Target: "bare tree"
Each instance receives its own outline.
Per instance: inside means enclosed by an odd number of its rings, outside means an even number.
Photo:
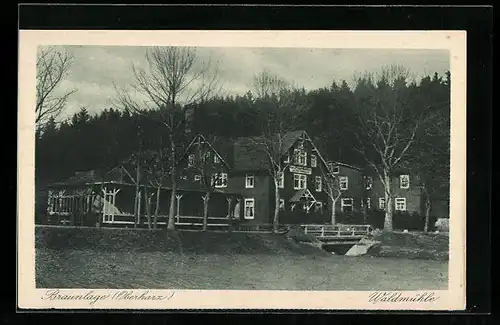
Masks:
[[[215,164],[211,153],[218,155],[210,143],[213,143],[218,140],[216,136],[212,136],[208,139],[202,135],[198,135],[198,137],[194,140],[196,148],[191,157],[188,165],[199,173],[201,185],[205,192],[203,196],[203,231],[207,231],[208,221],[208,212],[209,202],[212,194],[216,189],[216,184],[223,181],[221,175],[221,169]],[[222,161],[222,160],[219,156],[219,160]]]
[[[322,177],[324,186],[327,194],[329,198],[332,202],[331,215],[331,224],[334,225],[336,224],[336,205],[339,199],[342,195],[343,191],[341,190],[339,177],[333,174],[329,166],[325,166],[327,167],[321,168]]]
[[[57,117],[63,110],[70,95],[77,91],[71,90],[58,94],[57,89],[60,84],[68,74],[73,63],[74,59],[73,55],[67,51],[59,51],[54,47],[50,46],[46,47],[45,46],[38,49],[36,66],[37,70],[36,75],[36,97],[35,120],[36,124],[40,127],[46,123],[50,117]]]
[[[409,71],[401,66],[393,65],[382,69],[380,75],[374,76],[368,74],[363,77],[358,78],[355,93],[357,101],[356,112],[359,123],[359,129],[355,132],[358,142],[357,150],[361,153],[369,167],[373,170],[382,182],[385,192],[385,213],[384,230],[393,231],[393,207],[392,178],[395,171],[403,162],[416,137],[420,117],[415,115],[408,109],[411,99],[406,84],[409,77]]]
[[[274,185],[275,206],[273,220],[273,231],[278,233],[279,219],[280,185],[282,180],[283,174],[290,161],[286,158],[288,144],[286,140],[288,133],[296,129],[300,114],[304,111],[304,106],[297,100],[298,98],[296,91],[288,82],[277,76],[273,75],[267,71],[263,71],[262,73],[255,75],[252,81],[253,90],[256,92],[256,98],[260,103],[257,114],[259,123],[260,136],[251,138],[252,145],[263,153],[265,157],[265,167],[273,181]]]
[[[162,137],[160,137],[160,146],[156,149],[150,149],[145,152],[145,159],[144,168],[147,180],[147,184],[152,186],[156,189],[156,193],[148,194],[147,187],[145,187],[145,194],[149,201],[154,195],[156,200],[152,228],[157,229],[159,213],[160,213],[160,205],[161,189],[164,185],[164,180],[168,175],[168,171],[167,169],[170,164],[169,160],[163,148],[163,144]],[[148,218],[148,227],[151,228],[151,224],[150,219],[151,215],[151,211],[147,210]],[[147,203],[151,205],[151,202]]]
[[[188,115],[187,107],[192,103],[206,99],[213,95],[217,90],[218,71],[209,63],[199,62],[195,49],[191,48],[171,47],[153,47],[146,50],[146,55],[147,68],[142,68],[132,64],[135,82],[132,87],[137,96],[133,96],[127,89],[115,87],[117,94],[117,103],[125,109],[151,117],[166,128],[168,139],[169,172],[171,180],[171,190],[168,224],[167,229],[175,229],[174,213],[175,198],[177,186],[177,177],[176,166],[183,147],[183,139],[186,128]],[[148,114],[149,110],[154,110],[154,114]],[[144,99],[136,99],[140,97]]]

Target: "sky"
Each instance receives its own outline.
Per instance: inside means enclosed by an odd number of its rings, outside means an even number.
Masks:
[[[243,94],[249,90],[252,77],[265,69],[298,86],[311,90],[330,86],[334,80],[338,81],[345,80],[351,84],[355,74],[366,72],[378,72],[384,65],[399,64],[409,69],[413,77],[418,80],[423,76],[436,73],[443,75],[449,68],[449,52],[444,50],[358,49],[290,48],[199,48],[195,51],[200,62],[212,62],[218,64],[220,85],[224,94]],[[145,47],[131,46],[87,46],[74,45],[61,47],[74,54],[74,61],[68,75],[59,86],[57,91],[62,92],[74,89],[78,90],[69,98],[64,114],[59,118],[67,118],[84,106],[90,113],[96,113],[112,106],[116,95],[114,84],[119,87],[129,87],[135,82],[131,68],[133,64],[146,68]]]

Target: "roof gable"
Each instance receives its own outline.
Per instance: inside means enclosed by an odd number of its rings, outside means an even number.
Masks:
[[[262,136],[255,137],[245,137],[237,138],[234,142],[234,162],[233,169],[236,171],[245,171],[266,169],[267,163],[267,158],[266,153],[262,145]],[[305,131],[300,130],[285,133],[281,139],[283,143],[282,148],[282,154],[285,155],[288,151],[305,133]],[[278,135],[273,135],[277,140]]]

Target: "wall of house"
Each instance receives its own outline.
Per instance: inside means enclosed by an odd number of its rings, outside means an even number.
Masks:
[[[392,191],[394,198],[392,203],[393,205],[393,211],[395,211],[395,198],[406,198],[406,206],[407,212],[412,213],[416,213],[423,214],[423,198],[422,191],[419,185],[418,178],[414,176],[410,175],[410,182],[408,190],[400,187],[400,180],[399,176],[392,178]],[[373,185],[370,193],[372,209],[379,210],[379,198],[385,197],[385,190],[383,185],[381,181],[377,176],[373,176]]]
[[[336,203],[336,212],[342,212],[341,208],[342,206],[341,202],[342,198],[353,198],[353,212],[362,212],[362,201],[365,197],[365,188],[366,190],[365,182],[363,176],[364,176],[362,171],[353,167],[339,165],[339,173],[334,175],[338,177],[346,176],[348,180],[348,186],[347,190],[343,190],[341,195]],[[330,207],[332,203],[330,199]]]
[[[232,173],[229,175],[227,191],[241,194],[240,213],[240,219],[241,223],[256,224],[270,223],[272,219],[270,211],[270,187],[273,186],[271,177],[262,172],[248,172]],[[254,207],[255,215],[254,219],[244,219],[244,198],[254,198]],[[254,174],[254,188],[248,188],[245,187],[246,174]]]

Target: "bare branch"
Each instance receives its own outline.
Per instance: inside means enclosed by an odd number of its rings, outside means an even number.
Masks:
[[[56,89],[67,76],[74,61],[73,55],[66,51],[62,52],[57,50],[53,47],[44,47],[39,50],[37,57],[37,70],[36,77],[37,81],[36,88],[36,96],[35,119],[36,124],[40,126],[44,124],[51,117],[57,117],[63,110],[68,99],[76,90],[69,90],[59,95],[56,93]]]

